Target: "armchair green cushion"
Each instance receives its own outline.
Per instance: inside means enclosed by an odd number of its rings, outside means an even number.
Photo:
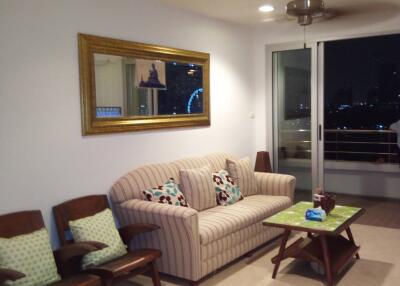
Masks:
[[[73,237],[76,242],[87,241],[96,241],[101,242],[107,245],[104,249],[92,252],[84,256],[82,260],[82,267],[87,268],[91,266],[97,266],[127,254],[126,246],[124,244],[116,227],[112,213],[110,209],[106,209],[92,216],[68,222],[71,230]]]
[[[22,286],[40,286],[49,284],[61,280],[60,276],[57,272],[57,268],[50,243],[47,230],[44,228],[29,234],[20,235],[10,238],[0,238],[0,267],[16,270],[26,275],[24,278],[19,279],[14,282],[10,281],[5,282],[5,285]]]

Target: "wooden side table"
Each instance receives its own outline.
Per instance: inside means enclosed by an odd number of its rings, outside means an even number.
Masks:
[[[309,221],[305,220],[305,213],[307,209],[313,207],[312,202],[300,202],[295,205],[270,217],[263,221],[263,225],[284,228],[284,233],[281,242],[278,254],[272,259],[272,263],[275,264],[272,278],[275,279],[280,266],[281,261],[289,257],[311,261],[315,262],[324,267],[328,284],[329,286],[333,286],[333,277],[342,270],[352,257],[360,258],[358,254],[360,247],[356,245],[350,227],[353,222],[365,213],[365,209],[345,206],[336,206],[334,210],[328,215],[326,221],[322,222]],[[286,247],[287,242],[290,235],[293,230],[302,231],[307,233],[307,237],[298,239],[288,247]],[[340,234],[346,230],[347,238]]]

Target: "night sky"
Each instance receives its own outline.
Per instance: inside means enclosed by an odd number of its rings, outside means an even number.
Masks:
[[[342,128],[346,126],[352,129],[386,129],[390,123],[400,119],[400,35],[385,36],[326,42],[325,47],[325,128]]]

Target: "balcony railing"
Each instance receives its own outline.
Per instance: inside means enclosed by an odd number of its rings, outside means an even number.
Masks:
[[[395,132],[388,130],[341,130],[329,129],[325,131],[325,159],[335,160],[356,161],[371,161],[385,163],[398,163],[399,161],[398,155],[397,136]]]
[[[325,129],[325,160],[371,162],[388,163],[399,164],[399,150],[397,144],[397,134],[389,130],[355,130]],[[307,159],[311,158],[311,151],[310,130],[286,130],[281,133],[280,144],[280,158],[300,158]]]

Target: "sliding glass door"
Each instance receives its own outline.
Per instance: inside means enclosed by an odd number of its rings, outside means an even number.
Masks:
[[[400,159],[400,151],[397,141],[397,135],[393,126],[400,121],[400,35],[387,35],[381,36],[340,40],[326,42],[323,60],[325,66],[324,71],[324,103],[321,109],[325,110],[324,127],[325,143],[324,162],[325,188],[330,192],[343,195],[354,195],[399,198],[400,171],[399,167]]]
[[[272,69],[272,92],[273,112],[274,154],[273,159],[275,172],[293,175],[297,178],[297,195],[302,199],[310,199],[312,192],[318,185],[318,142],[317,97],[317,44],[306,48],[294,46],[292,47],[276,47],[272,48],[269,55],[272,59],[271,65]]]
[[[273,163],[275,172],[293,175],[297,178],[297,199],[308,199],[318,186],[330,192],[340,194],[399,198],[400,168],[400,145],[396,132],[400,132],[397,128],[400,122],[400,34],[371,37],[330,41],[315,43],[304,48],[302,44],[273,46],[267,48],[268,85],[272,106],[271,113],[273,136]]]

